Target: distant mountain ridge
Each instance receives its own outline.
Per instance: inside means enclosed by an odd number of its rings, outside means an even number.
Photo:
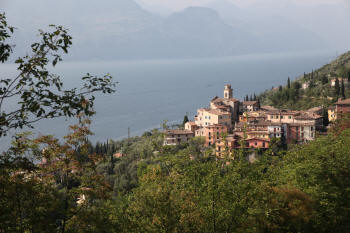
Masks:
[[[19,49],[24,49],[23,41],[34,40],[34,34],[38,28],[42,28],[47,24],[60,22],[71,29],[74,40],[72,49],[68,59],[78,60],[139,59],[215,57],[255,53],[298,51],[327,48],[327,43],[315,34],[286,20],[272,16],[268,17],[264,14],[251,20],[247,12],[224,0],[219,0],[204,7],[190,7],[180,12],[173,13],[169,16],[160,16],[149,12],[141,7],[134,0],[120,0],[116,1],[108,0],[88,2],[81,0],[70,1],[63,0],[58,3],[52,0],[36,0],[37,4],[51,9],[47,18],[51,22],[45,22],[46,13],[42,11],[27,11],[32,6],[28,3],[20,4],[9,11],[9,20],[14,19],[15,24],[19,29],[17,42]],[[20,11],[21,17],[10,17],[16,13]],[[32,18],[34,23],[29,23],[28,18]],[[13,0],[14,3],[23,1]]]

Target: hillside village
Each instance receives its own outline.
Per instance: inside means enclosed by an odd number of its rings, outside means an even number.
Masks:
[[[285,144],[290,144],[303,143],[314,140],[317,134],[324,134],[327,130],[326,126],[328,122],[333,122],[344,114],[350,113],[350,99],[340,99],[333,106],[328,109],[328,117],[324,113],[324,108],[317,107],[302,111],[283,109],[278,109],[271,106],[260,106],[259,100],[253,101],[241,101],[233,97],[233,91],[231,85],[225,85],[223,94],[223,98],[216,96],[210,102],[210,107],[198,109],[193,121],[185,122],[184,129],[168,130],[165,131],[164,145],[176,145],[183,142],[187,142],[194,137],[201,137],[205,138],[205,146],[210,147],[215,147],[218,156],[227,148],[231,150],[237,149],[242,147],[256,149],[256,148],[267,149],[274,138],[279,139]]]

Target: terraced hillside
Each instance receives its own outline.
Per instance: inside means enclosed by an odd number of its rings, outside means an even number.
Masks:
[[[279,108],[298,109],[302,110],[318,106],[322,106],[327,107],[335,102],[340,98],[350,98],[350,51],[342,55],[332,62],[310,73],[306,73],[292,81],[288,82],[287,80],[286,85],[280,86],[266,91],[259,96],[258,97],[264,105],[271,105]]]

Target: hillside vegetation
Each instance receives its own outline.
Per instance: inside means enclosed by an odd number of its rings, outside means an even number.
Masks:
[[[322,106],[327,107],[336,102],[340,98],[350,98],[350,90],[349,86],[350,76],[350,52],[347,52],[332,62],[310,73],[306,73],[292,81],[287,80],[286,85],[268,90],[263,93],[258,97],[264,105],[271,105],[278,108],[297,109],[304,110],[313,107]],[[332,87],[331,84],[331,79],[339,78],[339,83]],[[304,89],[302,84],[308,84],[308,87]],[[345,79],[343,84],[341,78]]]

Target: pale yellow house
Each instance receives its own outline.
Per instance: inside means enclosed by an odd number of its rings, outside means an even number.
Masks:
[[[335,122],[337,119],[336,110],[335,106],[331,106],[333,107],[328,108],[328,118],[329,122]]]
[[[226,111],[223,111],[219,109],[198,109],[197,114],[197,116],[195,116],[195,124],[199,127],[206,127],[212,125],[218,125],[216,124],[224,125],[229,129],[233,128],[232,127],[231,117],[231,113]]]

